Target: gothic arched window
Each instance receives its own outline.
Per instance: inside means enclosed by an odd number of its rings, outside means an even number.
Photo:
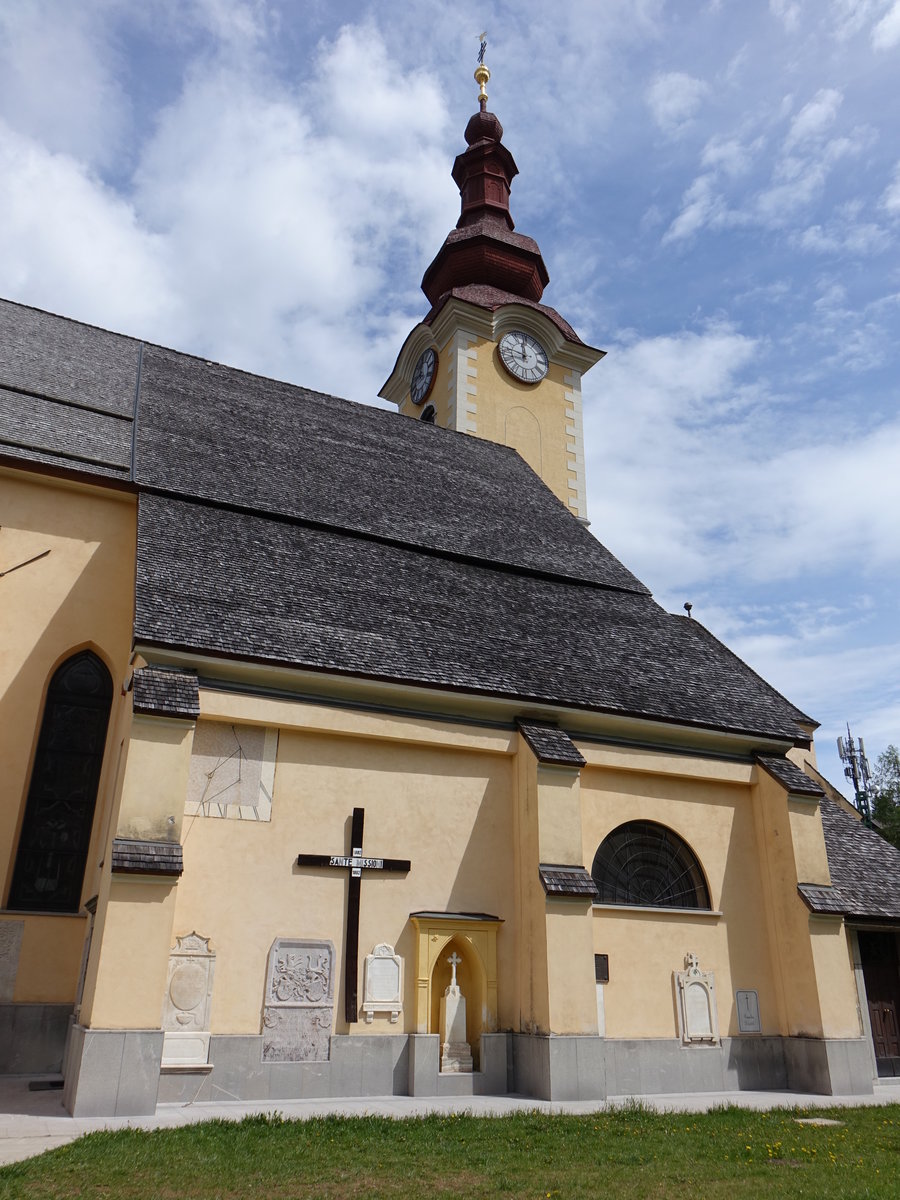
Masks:
[[[104,663],[91,651],[83,651],[66,660],[55,672],[49,685],[37,747],[8,904],[9,909],[63,912],[76,912],[79,906],[112,699],[112,679]]]
[[[618,827],[605,838],[595,854],[591,872],[599,892],[598,903],[658,907],[710,909],[709,893],[701,866],[689,846],[675,833],[663,825],[649,821],[632,821]]]

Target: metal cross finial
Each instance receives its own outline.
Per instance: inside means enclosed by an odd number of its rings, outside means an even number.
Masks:
[[[463,961],[454,950],[450,957],[446,960],[451,964],[452,974],[450,987],[457,987],[456,968]]]
[[[486,111],[488,96],[485,86],[490,79],[490,71],[484,62],[487,40],[487,32],[483,32],[478,35],[480,43],[480,47],[474,77],[479,86],[478,100],[481,111]]]

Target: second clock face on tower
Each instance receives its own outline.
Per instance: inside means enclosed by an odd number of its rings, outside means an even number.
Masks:
[[[437,355],[434,349],[428,347],[419,357],[413,372],[410,387],[410,396],[413,403],[420,406],[429,395],[435,380],[437,364]]]
[[[524,383],[537,383],[547,375],[549,366],[547,353],[539,342],[531,335],[522,331],[512,331],[502,336],[498,347],[501,360],[507,371],[515,378]]]

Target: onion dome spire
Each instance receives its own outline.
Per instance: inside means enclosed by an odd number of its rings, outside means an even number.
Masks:
[[[486,35],[482,33],[478,63],[474,77],[479,86],[479,110],[469,120],[464,135],[468,147],[454,162],[452,176],[460,190],[461,210],[456,229],[450,233],[423,277],[422,289],[433,306],[445,293],[455,288],[473,285],[492,287],[537,302],[550,279],[538,246],[532,239],[513,232],[515,225],[509,209],[510,185],[518,170],[512,155],[502,143],[503,129],[497,116],[488,111],[486,85],[492,75],[484,62]]]

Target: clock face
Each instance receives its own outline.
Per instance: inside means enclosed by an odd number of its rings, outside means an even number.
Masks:
[[[537,383],[547,375],[549,363],[546,351],[533,336],[522,331],[511,331],[502,337],[499,344],[499,353],[503,365],[513,377],[524,383]]]
[[[428,348],[420,355],[413,372],[410,388],[410,394],[412,402],[417,405],[421,405],[429,395],[435,379],[437,364],[437,354],[434,349]]]

